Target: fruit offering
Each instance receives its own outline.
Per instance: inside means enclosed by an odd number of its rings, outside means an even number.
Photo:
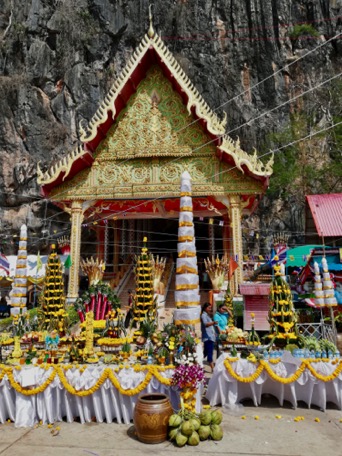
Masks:
[[[222,412],[218,410],[207,410],[199,414],[193,413],[182,410],[181,411],[171,416],[169,420],[169,439],[174,442],[176,446],[181,447],[187,444],[191,446],[197,446],[202,441],[210,439],[217,441],[223,439],[223,430],[221,426],[222,418]]]

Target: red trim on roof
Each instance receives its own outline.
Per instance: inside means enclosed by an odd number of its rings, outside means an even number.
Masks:
[[[337,193],[334,194],[307,195],[306,198],[308,202],[310,210],[312,214],[318,235],[325,237],[329,237],[342,236],[342,193]]]

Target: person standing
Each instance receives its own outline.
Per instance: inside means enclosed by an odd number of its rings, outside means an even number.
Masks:
[[[201,317],[201,322],[202,340],[204,344],[204,358],[207,357],[207,359],[212,371],[213,371],[214,367],[213,356],[216,339],[216,332],[215,327],[217,326],[217,322],[213,321],[211,317],[212,311],[212,307],[210,303],[205,303],[202,308]]]
[[[219,334],[220,334],[226,331],[229,322],[229,318],[233,319],[233,315],[231,311],[222,303],[218,306],[217,312],[214,315],[213,320],[217,322],[217,326],[216,328]]]
[[[226,332],[227,327],[229,322],[229,318],[234,319],[233,314],[230,309],[229,309],[222,303],[218,306],[217,310],[214,315],[213,319],[216,323],[217,321],[216,332],[217,337],[216,342],[216,349],[217,357],[221,356],[220,355],[220,351],[219,348],[220,344],[220,340],[219,335]]]

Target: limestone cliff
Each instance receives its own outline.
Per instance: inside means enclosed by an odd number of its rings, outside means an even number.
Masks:
[[[89,120],[148,27],[148,0],[2,0],[0,19],[0,232],[3,240],[17,231],[23,222],[27,223],[29,232],[37,234],[36,248],[42,248],[45,237],[68,227],[68,216],[54,216],[57,211],[40,197],[36,181],[36,166],[40,160],[42,168],[72,149],[78,141],[78,124]],[[305,97],[300,95],[341,72],[341,39],[328,40],[342,31],[342,1],[337,0],[164,0],[154,2],[153,12],[155,28],[210,106],[221,115],[226,111],[228,118],[227,132],[234,138],[239,137],[243,148],[250,152],[254,147],[262,153],[279,144],[279,134],[294,125],[294,116],[302,112],[314,119],[314,124],[322,129],[332,124],[332,120],[342,116],[341,102],[331,95],[336,88],[337,78]],[[265,232],[259,239],[269,235],[271,228],[297,232],[299,241],[302,228],[303,193],[320,190],[307,183],[299,192],[289,192],[282,195],[278,188],[265,199],[255,216],[246,223],[246,238],[252,251],[258,251],[260,242],[249,235],[261,229],[260,218]],[[304,163],[335,163],[330,140],[321,136],[311,155],[300,156]],[[5,253],[14,253],[9,241],[5,247]],[[331,191],[341,191],[341,187],[331,182]]]

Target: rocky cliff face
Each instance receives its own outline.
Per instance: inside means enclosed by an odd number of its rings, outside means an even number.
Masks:
[[[17,232],[20,225],[26,222],[31,233],[37,235],[37,249],[45,234],[63,231],[67,216],[55,217],[56,210],[40,198],[36,178],[36,166],[40,160],[42,168],[72,149],[78,141],[78,126],[80,121],[89,120],[148,27],[148,0],[7,0],[3,0],[0,15],[0,215],[2,240]],[[155,28],[211,107],[228,116],[228,131],[233,138],[239,136],[244,150],[265,150],[268,138],[288,127],[293,114],[306,108],[306,103],[313,103],[302,97],[290,100],[340,72],[342,43],[340,38],[324,43],[342,30],[341,16],[342,0],[165,0],[155,3],[153,10]],[[264,228],[284,229],[300,233],[302,229],[301,202],[271,197],[265,199],[258,213],[246,223],[246,235],[252,251],[258,251],[259,241],[249,236],[260,229],[260,218]],[[315,109],[315,123],[324,127],[331,118],[331,103],[322,103],[321,109]],[[320,156],[310,158],[332,160],[321,138]],[[13,253],[9,241],[5,247],[5,253]]]

